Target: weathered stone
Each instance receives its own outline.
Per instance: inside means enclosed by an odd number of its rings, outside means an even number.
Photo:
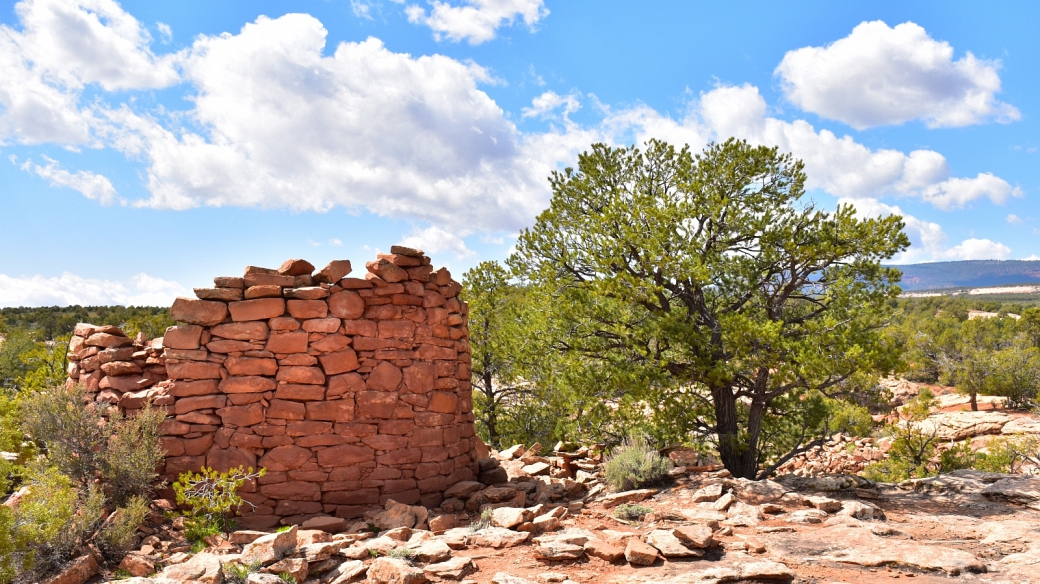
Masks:
[[[492,525],[509,529],[511,529],[523,523],[531,520],[532,516],[531,512],[526,509],[521,509],[509,507],[501,507],[493,510],[491,520]]]
[[[308,261],[301,259],[288,259],[277,270],[279,274],[290,276],[309,275],[314,271],[315,267]]]
[[[203,327],[196,325],[182,325],[178,326],[172,326],[167,328],[163,337],[163,346],[168,348],[192,350],[200,348],[200,340],[203,329]]]
[[[228,304],[232,319],[236,322],[248,321],[265,320],[282,316],[285,311],[285,300],[280,298],[262,298],[264,299],[246,300],[239,302],[233,302]]]
[[[605,508],[611,508],[623,504],[628,504],[640,502],[658,493],[658,489],[637,489],[614,494],[608,495],[601,500]]]
[[[379,557],[369,565],[367,574],[370,581],[376,584],[422,584],[428,581],[422,569],[414,566],[403,560],[386,557]]]
[[[101,332],[96,332],[87,337],[83,344],[89,347],[100,347],[109,348],[122,347],[131,345],[133,341],[124,335],[117,335]]]
[[[720,483],[709,485],[699,489],[693,493],[691,500],[696,503],[703,502],[713,502],[719,499],[723,495],[722,484]]]
[[[330,314],[335,317],[348,320],[354,320],[359,318],[364,314],[365,308],[365,302],[357,292],[351,291],[339,291],[330,295],[327,301]]]
[[[798,510],[791,513],[785,518],[787,522],[792,523],[810,524],[821,523],[827,516],[826,512],[815,509],[807,509],[805,510]]]
[[[319,530],[333,534],[343,532],[346,528],[346,520],[338,517],[324,516],[326,517],[314,517],[304,521],[301,525],[301,529],[306,530]]]
[[[776,482],[770,480],[754,481],[746,479],[727,479],[724,484],[737,498],[746,503],[755,504],[767,503],[779,500],[788,490],[782,485]]]
[[[366,269],[371,273],[377,276],[388,283],[402,282],[408,279],[408,275],[406,271],[384,258],[380,258],[366,263]]]
[[[541,559],[549,561],[570,560],[574,560],[579,559],[585,555],[585,551],[583,546],[556,542],[543,544],[535,549],[535,557]]]
[[[243,292],[241,289],[229,288],[221,288],[195,288],[194,291],[198,299],[220,301],[226,302],[233,301],[239,301],[243,299]]]
[[[266,350],[277,354],[304,353],[307,351],[308,333],[301,331],[295,332],[272,333],[266,345]]]
[[[321,271],[314,275],[314,281],[318,283],[327,283],[334,284],[346,276],[352,271],[350,260],[333,260],[322,269]]]
[[[713,533],[710,527],[704,525],[681,526],[672,530],[672,534],[688,547],[698,548],[702,549],[710,547],[713,542]]]
[[[502,572],[497,572],[492,578],[489,584],[539,584],[533,581]]]
[[[693,549],[689,548],[670,530],[657,529],[650,532],[647,536],[646,542],[658,550],[662,556],[666,558],[681,557],[701,557],[705,553],[699,549]]]
[[[612,563],[621,560],[625,555],[625,550],[609,543],[596,539],[592,539],[587,542],[583,546],[586,553],[590,556],[599,558]]]
[[[223,302],[177,297],[170,309],[170,315],[173,320],[190,324],[206,326],[212,326],[220,323],[228,316],[228,305]]]
[[[424,563],[432,563],[443,562],[451,557],[451,549],[445,542],[438,540],[428,540],[413,548],[415,560]]]
[[[243,562],[249,563],[254,561],[266,566],[279,560],[296,548],[297,544],[297,526],[291,526],[289,530],[264,536],[255,540],[244,547],[241,556]]]
[[[303,558],[285,558],[271,565],[267,569],[273,574],[277,574],[280,576],[283,574],[288,574],[294,578],[296,582],[301,583],[307,578],[308,572],[308,561]]]
[[[461,580],[464,576],[476,571],[476,567],[470,557],[455,557],[443,562],[427,565],[424,569],[424,573],[430,578]]]
[[[985,564],[972,554],[949,546],[924,544],[908,540],[898,539],[894,540],[876,536],[868,529],[853,525],[838,525],[821,529],[815,534],[819,541],[826,541],[829,545],[827,554],[820,559],[866,566],[901,565],[927,570],[942,570],[954,576],[966,572],[986,572]]]
[[[76,558],[66,567],[53,577],[45,581],[45,584],[82,584],[97,574],[99,570],[97,562],[92,555],[87,554]]]
[[[323,581],[327,580],[328,584],[347,584],[358,579],[367,572],[368,567],[360,560],[345,561],[337,567],[323,575]]]
[[[388,362],[382,362],[372,370],[367,381],[367,386],[369,389],[383,391],[395,391],[401,383],[403,376],[401,370]]]
[[[185,562],[168,566],[158,575],[158,579],[163,582],[168,581],[188,583],[219,584],[223,581],[221,565],[221,557],[207,552],[201,552],[193,556]]]
[[[497,527],[492,527],[477,531],[470,535],[468,541],[470,545],[480,547],[489,547],[497,549],[517,546],[525,542],[530,538],[531,534],[527,532],[518,532],[503,528]]]
[[[224,366],[230,375],[241,376],[270,376],[275,375],[278,371],[278,362],[274,359],[268,359],[244,357],[231,357],[224,362]]]
[[[804,499],[813,507],[828,513],[833,513],[838,511],[841,509],[842,505],[841,501],[821,496],[809,496]]]
[[[254,376],[243,376],[239,377],[229,377],[223,380],[219,384],[219,388],[221,392],[230,394],[249,393],[257,393],[274,390],[277,385],[274,380],[266,377]]]
[[[329,354],[323,355],[318,358],[326,375],[335,375],[348,372],[353,371],[359,368],[359,364],[356,353],[349,348],[344,350]]]
[[[466,499],[479,491],[483,490],[485,487],[482,483],[474,481],[462,481],[453,485],[446,490],[444,494],[444,498],[459,498]]]
[[[658,559],[659,555],[657,549],[641,541],[634,537],[629,539],[624,552],[625,559],[630,563],[635,565],[650,566]]]

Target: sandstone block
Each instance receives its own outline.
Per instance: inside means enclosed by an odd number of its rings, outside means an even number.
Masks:
[[[627,561],[635,565],[651,566],[658,558],[658,550],[634,537],[628,539],[628,542],[624,553]]]
[[[265,340],[269,334],[269,329],[267,323],[261,322],[239,322],[219,325],[209,329],[212,335],[226,339],[230,339],[244,341],[256,341]]]
[[[379,557],[370,565],[367,573],[369,580],[375,584],[424,584],[427,579],[422,569],[403,560],[387,557]]]
[[[290,314],[295,318],[303,320],[308,319],[325,318],[328,314],[329,307],[325,301],[319,300],[302,300],[295,299],[287,301],[287,308]]]
[[[406,271],[400,267],[396,266],[391,262],[383,257],[366,263],[366,268],[370,273],[375,275],[389,283],[395,283],[404,281],[408,279],[408,275]]]
[[[246,300],[239,302],[234,302],[227,304],[233,320],[237,322],[248,321],[265,320],[281,316],[285,311],[285,300],[280,298],[263,298],[265,299]]]
[[[317,452],[317,460],[319,465],[325,468],[346,466],[373,461],[375,457],[374,451],[370,448],[363,446],[357,446],[349,444],[334,446]]]
[[[427,409],[432,412],[443,413],[455,413],[458,402],[458,397],[455,393],[441,392],[433,392],[429,394],[429,404]]]
[[[361,375],[354,373],[348,373],[341,375],[336,375],[329,378],[327,396],[329,399],[346,394],[355,394],[366,390],[367,387]]]
[[[304,405],[297,402],[278,399],[272,399],[267,411],[267,417],[275,419],[298,420],[303,420],[305,416],[306,410]]]
[[[316,367],[283,366],[278,369],[276,380],[296,384],[308,384],[323,385],[325,382],[325,376],[321,369]]]
[[[321,286],[305,285],[300,286],[300,282],[296,282],[295,287],[283,290],[283,296],[290,299],[311,300],[320,300],[329,297],[329,290]]]
[[[87,337],[83,344],[89,347],[103,347],[107,348],[122,347],[131,345],[133,341],[124,335],[115,335],[103,332],[96,332]]]
[[[185,381],[178,381],[171,383],[168,389],[168,394],[178,398],[183,397],[216,394],[218,391],[217,381],[214,379],[205,379],[207,380]]]
[[[223,449],[215,447],[210,449],[205,458],[205,465],[224,473],[232,468],[242,467],[247,468],[257,469],[257,463],[256,456],[252,453],[246,450],[234,448]]]
[[[238,301],[243,299],[243,293],[241,289],[229,288],[193,288],[198,299],[220,301],[226,302],[233,301]]]
[[[337,334],[330,334],[323,339],[314,342],[310,344],[310,348],[316,351],[332,353],[342,350],[351,345],[351,340],[343,335]]]
[[[265,420],[265,415],[263,407],[260,403],[255,403],[245,406],[233,406],[217,409],[216,414],[221,417],[223,424],[242,427],[257,424]]]
[[[245,287],[243,278],[235,277],[220,276],[214,278],[214,285],[219,288],[236,288],[241,290]]]
[[[278,363],[273,359],[242,357],[231,357],[224,362],[224,366],[230,375],[237,376],[268,376],[275,375],[278,371]]]
[[[393,393],[378,391],[365,391],[356,394],[356,399],[358,411],[358,415],[371,419],[388,419],[393,417],[394,412],[397,402],[397,395]]]
[[[359,368],[359,364],[356,353],[352,350],[348,348],[343,350],[318,357],[325,373],[329,375],[334,375],[353,371]]]
[[[307,401],[321,400],[325,398],[325,387],[320,385],[292,384],[278,384],[274,398],[282,400]]]
[[[369,389],[384,391],[396,391],[401,382],[403,377],[401,370],[397,367],[388,362],[382,362],[372,370],[367,381],[367,385]]]
[[[282,287],[275,285],[256,285],[245,288],[244,297],[247,300],[267,298],[282,298]]]
[[[168,348],[193,350],[200,348],[200,340],[203,329],[203,327],[196,325],[181,325],[167,328],[163,337],[163,346]]]
[[[318,283],[327,283],[334,284],[342,279],[352,271],[350,260],[333,260],[314,276],[314,281]]]
[[[246,288],[257,286],[268,286],[291,287],[294,282],[294,277],[282,275],[276,273],[272,274],[262,274],[258,273],[250,274],[246,274],[243,279]]]
[[[311,263],[301,259],[288,259],[277,270],[279,274],[291,276],[309,275],[313,272],[315,268]]]
[[[178,297],[170,308],[170,317],[179,322],[205,326],[211,326],[219,324],[228,316],[228,305],[223,302],[202,300]]]
[[[336,318],[316,318],[314,319],[310,319],[303,322],[303,330],[307,332],[328,333],[334,333],[339,330],[341,323],[340,319]]]
[[[232,394],[251,393],[259,393],[267,391],[274,390],[277,385],[274,380],[266,377],[254,376],[240,376],[238,377],[229,377],[223,380],[219,384],[219,389],[224,393]]]
[[[303,353],[307,352],[307,346],[308,336],[306,332],[301,332],[273,333],[269,338],[265,350],[275,353],[287,354],[290,353]]]
[[[292,552],[297,547],[297,526],[292,526],[288,531],[266,535],[259,538],[248,544],[243,548],[241,558],[246,563],[257,562],[263,565],[270,565]]]
[[[584,551],[590,556],[599,558],[612,563],[617,561],[625,557],[625,550],[616,546],[597,539],[592,539],[584,544]]]
[[[266,468],[270,471],[285,471],[294,470],[304,465],[313,456],[309,449],[288,445],[271,449],[257,462],[261,467]]]
[[[352,400],[345,399],[330,401],[310,401],[305,403],[306,411],[306,419],[310,420],[327,421],[335,421],[344,422],[353,420],[354,416],[354,404]]]
[[[332,316],[343,319],[352,320],[358,319],[363,315],[365,308],[365,302],[357,292],[349,291],[340,291],[330,295],[327,301],[329,310]]]
[[[192,361],[186,361],[177,363],[167,362],[166,366],[168,375],[171,380],[189,380],[212,379],[220,379],[221,364],[217,363]]]

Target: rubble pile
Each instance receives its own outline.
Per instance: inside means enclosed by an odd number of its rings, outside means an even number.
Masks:
[[[776,474],[793,474],[797,476],[815,476],[829,474],[859,474],[870,464],[884,459],[891,444],[891,439],[860,438],[837,433],[821,445],[793,457],[777,469]]]

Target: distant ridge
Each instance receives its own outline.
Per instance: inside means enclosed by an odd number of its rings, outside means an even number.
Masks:
[[[1040,261],[1014,260],[970,260],[964,261],[940,262],[892,266],[899,268],[903,273],[903,278],[900,284],[904,291],[928,290],[965,287],[1004,286],[1014,284],[1040,283]]]

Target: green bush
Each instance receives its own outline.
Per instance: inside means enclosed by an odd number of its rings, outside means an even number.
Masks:
[[[638,505],[623,504],[614,509],[613,516],[619,519],[630,520],[639,519],[646,515],[654,512],[654,510],[648,506]]]
[[[215,535],[220,532],[228,533],[234,529],[234,523],[232,517],[246,501],[237,494],[237,490],[248,481],[256,479],[266,474],[266,469],[262,468],[256,473],[252,468],[237,467],[222,473],[213,469],[204,467],[199,473],[183,472],[173,486],[178,504],[190,506],[190,510],[185,525],[185,535],[189,540],[197,542],[210,535]]]
[[[108,560],[114,560],[120,558],[134,547],[137,542],[137,529],[145,520],[149,512],[149,500],[139,495],[130,499],[125,506],[117,509],[104,524],[97,539],[98,547]]]
[[[222,564],[221,567],[225,584],[245,584],[250,574],[258,572],[261,568],[262,564],[258,562],[254,562],[248,565],[244,565],[233,563]]]
[[[163,410],[152,408],[150,404],[131,417],[124,417],[116,410],[109,419],[109,424],[113,431],[107,438],[102,457],[102,479],[114,489],[112,497],[115,503],[120,504],[138,497],[146,496],[152,492],[153,485],[158,476],[155,470],[162,462],[165,455],[159,439],[161,433],[160,428],[166,415]]]
[[[614,452],[604,466],[604,473],[607,483],[617,491],[624,491],[658,483],[663,480],[673,465],[669,459],[660,456],[658,452],[647,443],[646,439],[640,436],[628,440]]]
[[[863,475],[870,480],[878,482],[898,482],[912,478],[919,478],[934,475],[939,469],[931,463],[935,456],[938,437],[937,428],[929,432],[925,431],[922,426],[936,402],[934,395],[926,387],[914,398],[907,403],[899,412],[900,422],[887,426],[886,431],[892,434],[895,438],[885,460],[873,463],[864,469]],[[948,457],[948,464],[956,463],[955,459]]]

